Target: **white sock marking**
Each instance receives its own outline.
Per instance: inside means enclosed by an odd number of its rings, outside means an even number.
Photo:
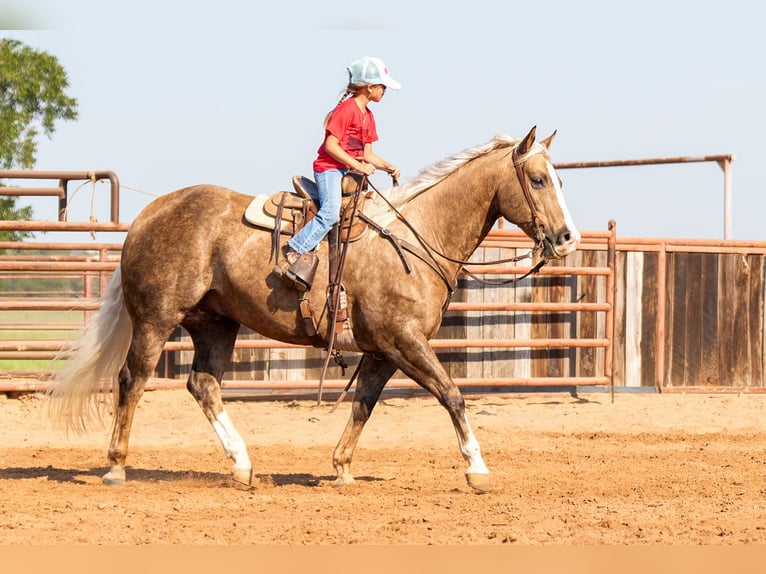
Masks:
[[[234,461],[234,467],[240,469],[251,468],[251,464],[244,441],[234,427],[225,409],[218,416],[212,425],[221,442],[227,457]]]
[[[464,443],[459,437],[460,449],[464,458],[469,464],[466,474],[489,474],[489,471],[482,457],[479,444],[466,417],[463,417],[468,431],[468,437]]]

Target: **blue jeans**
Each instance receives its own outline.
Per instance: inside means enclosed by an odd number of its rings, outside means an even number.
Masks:
[[[315,217],[294,236],[287,242],[293,250],[301,254],[314,249],[327,234],[333,225],[339,221],[341,201],[341,180],[349,169],[331,169],[323,172],[315,172],[314,176],[317,187],[317,197],[312,197],[319,205],[319,210]]]

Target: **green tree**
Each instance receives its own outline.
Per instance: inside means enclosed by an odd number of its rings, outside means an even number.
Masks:
[[[54,130],[56,120],[73,120],[77,118],[77,101],[63,92],[69,86],[66,72],[55,57],[43,51],[37,51],[14,39],[1,39],[0,44],[0,168],[10,169],[14,167],[28,169],[34,166],[39,130],[50,137]]]
[[[41,130],[48,138],[53,134],[56,120],[73,120],[77,118],[77,100],[64,94],[69,85],[66,72],[55,57],[44,51],[37,51],[14,39],[0,39],[0,169],[32,168],[35,162],[38,136]],[[29,220],[32,216],[31,207],[16,208],[16,196],[3,197],[0,189],[0,218],[8,220]],[[0,241],[17,241],[31,235],[24,232],[0,232]]]

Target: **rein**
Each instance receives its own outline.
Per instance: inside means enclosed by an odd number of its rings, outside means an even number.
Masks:
[[[349,245],[353,220],[357,213],[359,198],[366,183],[370,184],[367,176],[363,175],[354,192],[353,204],[349,224],[349,232],[345,240],[341,240],[338,268],[327,288],[328,322],[329,339],[327,343],[327,354],[320,375],[318,386],[317,405],[321,404],[325,376],[331,357],[342,369],[344,374],[347,366],[338,351],[334,349],[335,342],[338,331],[338,314],[342,284],[342,277]],[[361,365],[360,361],[346,388],[333,409],[334,410],[352,384],[358,373]],[[340,240],[342,235],[339,223],[334,228]]]
[[[412,246],[401,240],[394,244],[398,251],[399,244],[431,265],[447,284],[451,294],[455,291],[443,268],[435,258],[434,254],[448,261],[462,265],[495,265],[503,263],[517,262],[532,258],[535,252],[544,248],[545,237],[528,184],[523,164],[524,160],[519,156],[517,148],[513,148],[512,159],[523,194],[532,214],[532,224],[535,230],[535,245],[532,251],[526,255],[515,257],[490,261],[474,262],[453,258],[432,247],[413,226],[379,190],[368,179],[368,184],[415,236],[426,252],[431,261],[427,261],[419,254],[412,250]],[[516,283],[537,272],[547,263],[548,259],[544,257],[526,273],[520,277],[499,281],[486,280],[461,268],[462,273],[485,285],[498,286]],[[375,223],[374,228],[389,239],[393,239],[392,234]],[[374,222],[363,216],[364,221],[369,225]],[[405,260],[405,265],[409,270],[409,266]]]

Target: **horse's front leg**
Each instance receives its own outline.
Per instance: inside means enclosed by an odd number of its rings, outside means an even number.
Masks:
[[[352,411],[344,431],[337,445],[333,455],[333,464],[337,474],[335,486],[342,486],[354,483],[354,479],[350,469],[353,453],[365,424],[369,419],[374,408],[385,385],[397,368],[394,364],[386,360],[378,360],[370,356],[365,356],[361,365],[357,384],[352,405]]]
[[[424,335],[416,332],[403,334],[397,338],[395,362],[402,371],[437,398],[440,403],[448,411],[458,438],[460,451],[468,466],[465,473],[468,486],[479,492],[489,492],[492,488],[492,483],[488,469],[483,459],[480,447],[466,416],[464,399],[459,389],[440,363]]]

